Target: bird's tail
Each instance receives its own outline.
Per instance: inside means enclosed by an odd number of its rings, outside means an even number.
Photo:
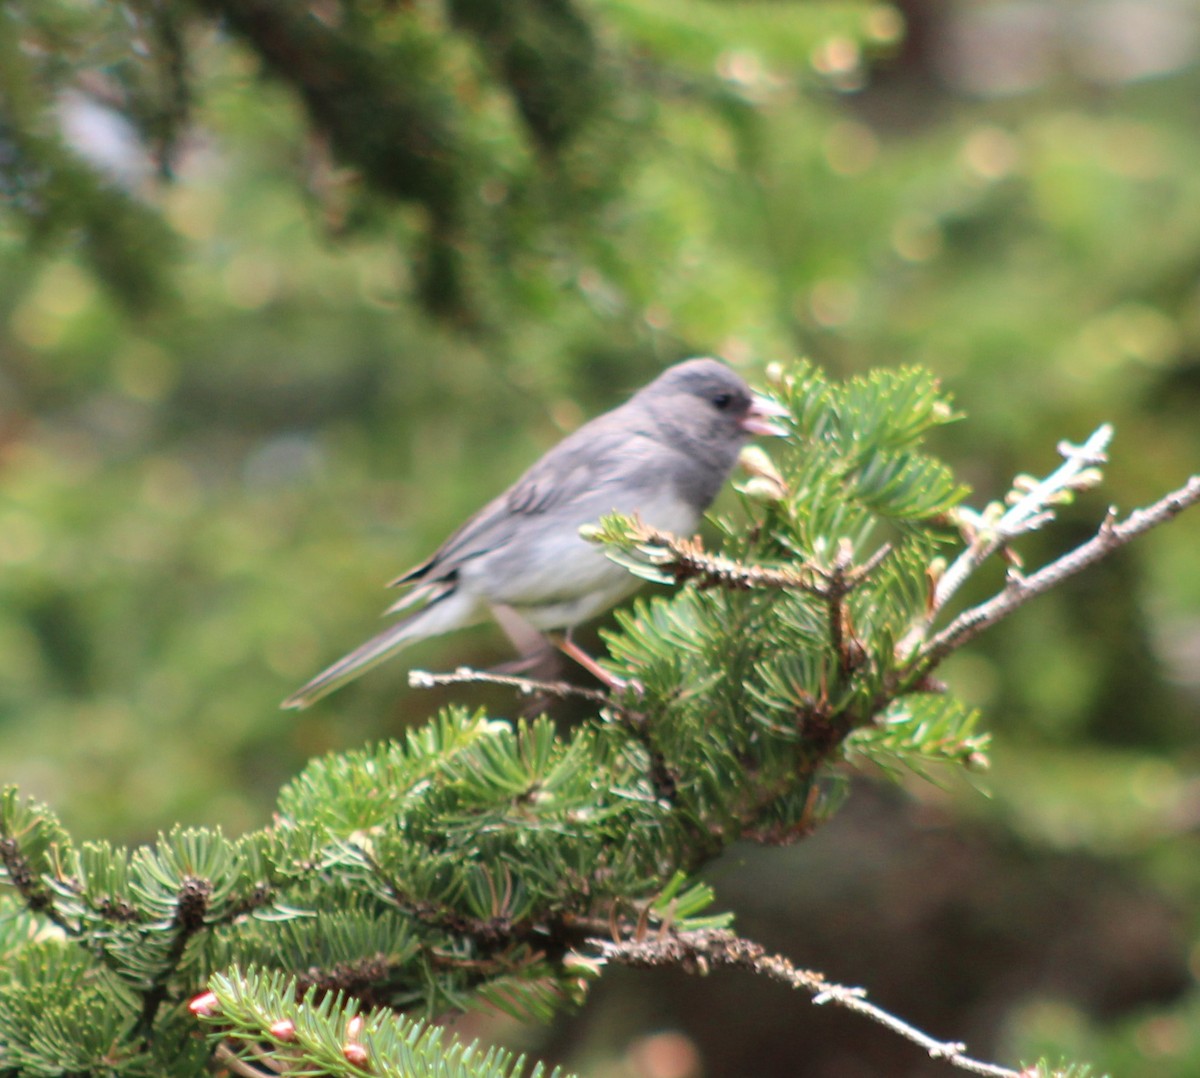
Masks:
[[[448,591],[425,607],[373,637],[317,675],[281,703],[283,709],[304,709],[388,659],[411,643],[477,622],[481,617],[462,592]]]
[[[389,658],[417,637],[411,630],[410,623],[406,621],[394,625],[369,640],[321,672],[281,703],[283,709],[304,709]]]

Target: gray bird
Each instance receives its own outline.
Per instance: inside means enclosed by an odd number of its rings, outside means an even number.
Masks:
[[[392,582],[412,589],[386,612],[412,611],[312,679],[282,703],[282,708],[303,709],[414,642],[478,623],[493,615],[524,654],[546,649],[542,631],[567,630],[567,636],[553,643],[604,679],[607,675],[570,640],[569,631],[633,594],[641,581],[580,535],[580,528],[613,511],[638,515],[650,526],[677,534],[692,534],[734,466],[741,448],[751,436],[786,433],[769,419],[787,413],[776,403],[753,393],[737,373],[713,358],[694,358],[670,367],[621,406],[586,423],[547,452],[516,483],[455,531],[432,556]]]

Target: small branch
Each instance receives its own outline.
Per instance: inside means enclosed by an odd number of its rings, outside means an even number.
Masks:
[[[143,1005],[138,1028],[146,1039],[150,1039],[158,1011],[167,998],[171,979],[183,958],[189,940],[204,927],[212,892],[212,885],[209,880],[197,877],[187,877],[182,882],[177,899],[176,910],[170,926],[174,934],[169,949],[159,970],[155,975],[143,998]]]
[[[524,695],[544,694],[558,698],[580,698],[609,707],[615,706],[608,694],[562,681],[551,682],[478,670],[463,666],[450,673],[438,674],[420,670],[412,670],[409,674],[409,685],[414,688],[423,688],[468,683],[481,683],[501,685],[512,688]]]
[[[653,726],[644,715],[633,712],[622,712],[617,714],[618,719],[633,738],[640,743],[647,756],[647,775],[659,800],[674,805],[678,791],[679,775],[670,767],[664,754],[655,741]]]
[[[851,569],[845,576],[848,588],[852,590],[858,587],[860,583],[874,573],[877,568],[891,555],[893,549],[890,543],[883,543],[870,557],[867,561],[858,566]]]
[[[830,631],[830,643],[838,659],[839,671],[843,677],[848,677],[862,661],[863,649],[853,632],[849,611],[845,599],[876,565],[881,563],[889,548],[885,546],[864,565],[856,569],[852,567],[853,547],[847,538],[839,543],[838,553],[830,570],[818,570],[826,582],[825,591]]]
[[[516,676],[476,670],[468,667],[460,667],[450,674],[437,674],[413,669],[409,674],[410,687],[420,688],[467,683],[486,683],[511,687],[525,695],[542,693],[562,699],[581,698],[597,704],[612,712],[641,743],[648,756],[648,776],[658,797],[669,802],[674,799],[677,787],[677,778],[668,767],[661,751],[654,745],[650,729],[644,718],[617,705],[609,695],[601,691],[580,687],[564,681],[548,682]]]
[[[0,844],[0,881],[7,875],[7,881],[17,892],[28,909],[32,912],[47,918],[69,936],[79,936],[79,928],[70,923],[55,906],[53,893],[47,888],[15,839],[2,835]]]
[[[705,551],[699,539],[687,539],[649,527],[635,517],[628,521],[628,534],[621,539],[648,563],[664,573],[663,582],[673,577],[676,583],[695,579],[705,586],[739,590],[765,589],[798,590],[823,596],[824,592],[814,581],[813,566],[806,564],[799,570],[786,567],[772,568],[748,565],[737,560]]]
[[[940,611],[979,565],[1019,535],[1036,529],[1053,517],[1053,512],[1048,508],[1069,493],[1095,483],[1097,476],[1094,469],[1107,460],[1105,452],[1113,434],[1112,426],[1104,423],[1080,447],[1064,441],[1059,443],[1058,450],[1066,461],[1046,479],[1031,484],[1022,496],[994,523],[988,525],[946,571],[938,582],[930,610],[930,620]]]
[[[215,1053],[217,1059],[222,1065],[241,1078],[273,1078],[282,1071],[273,1066],[269,1069],[260,1069],[247,1061],[243,1060],[223,1042],[217,1045]]]
[[[664,583],[673,577],[676,584],[695,579],[703,586],[725,588],[731,590],[767,590],[800,591],[823,599],[840,598],[857,588],[891,554],[891,545],[883,544],[863,565],[851,567],[848,553],[840,551],[838,564],[830,570],[810,561],[803,563],[800,568],[759,566],[705,551],[699,539],[686,539],[649,527],[635,517],[628,522],[629,536],[622,537],[646,562],[664,573]]]
[[[834,652],[838,657],[839,669],[843,676],[848,674],[850,667],[845,645],[847,621],[845,578],[851,555],[851,550],[848,542],[844,540],[838,545],[838,552],[827,580],[829,586],[827,599],[830,642]]]
[[[615,942],[602,939],[588,940],[607,960],[634,967],[676,966],[688,972],[704,975],[717,965],[740,968],[810,994],[817,1005],[832,1003],[868,1018],[924,1049],[931,1058],[943,1060],[961,1070],[988,1078],[1022,1078],[1021,1072],[971,1058],[965,1054],[965,1044],[939,1041],[867,1000],[864,990],[831,983],[820,973],[798,969],[785,957],[767,954],[760,945],[723,930],[700,930],[663,935],[650,939]]]
[[[1087,542],[1027,577],[1012,575],[1005,590],[987,601],[962,613],[920,649],[911,669],[920,677],[925,676],[953,651],[1011,614],[1029,600],[1059,585],[1062,581],[1095,563],[1142,534],[1172,519],[1188,508],[1200,502],[1200,475],[1195,475],[1182,487],[1168,494],[1151,506],[1133,511],[1124,522],[1114,523],[1115,511],[1111,510],[1095,536]]]

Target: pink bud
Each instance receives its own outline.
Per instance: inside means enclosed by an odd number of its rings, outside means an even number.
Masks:
[[[365,1067],[368,1060],[368,1054],[366,1048],[355,1042],[348,1042],[342,1046],[342,1052],[344,1057],[350,1064],[361,1067]]]
[[[214,993],[209,991],[192,998],[187,1005],[189,1010],[195,1017],[210,1017],[219,1012],[219,1003]]]
[[[294,1024],[290,1019],[282,1019],[273,1023],[269,1028],[269,1032],[271,1036],[280,1041],[289,1042],[295,1039],[296,1033]]]
[[[363,1028],[364,1022],[362,1015],[355,1015],[349,1021],[347,1027],[347,1040],[350,1042],[356,1042],[361,1033]]]

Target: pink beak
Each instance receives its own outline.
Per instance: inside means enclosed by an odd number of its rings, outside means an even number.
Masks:
[[[772,421],[772,417],[779,418],[789,416],[789,412],[781,405],[767,397],[755,393],[749,409],[739,422],[740,429],[752,435],[775,436],[785,436],[790,432],[782,425]]]

